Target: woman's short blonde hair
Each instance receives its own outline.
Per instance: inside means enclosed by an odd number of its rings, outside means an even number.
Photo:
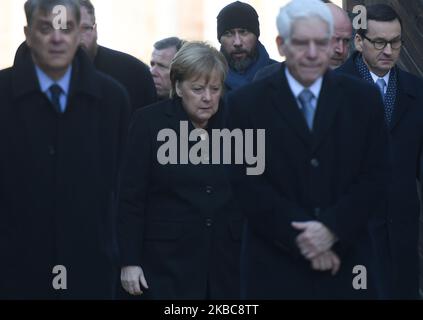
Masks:
[[[228,65],[226,60],[222,53],[212,46],[204,42],[195,41],[193,42],[186,42],[177,53],[172,61],[170,69],[171,90],[170,97],[176,97],[176,86],[177,82],[182,82],[189,79],[197,79],[203,77],[208,81],[213,71],[217,71],[221,78],[223,86],[228,70]]]

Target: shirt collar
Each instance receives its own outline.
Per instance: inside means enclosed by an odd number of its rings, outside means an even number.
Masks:
[[[68,95],[71,77],[72,69],[72,65],[69,66],[66,72],[62,78],[60,80],[56,81],[53,80],[44,72],[36,65],[35,64],[36,73],[39,81],[40,87],[42,92],[46,93],[53,84],[58,84],[61,88],[62,89],[64,94]]]
[[[318,100],[322,85],[323,80],[322,76],[317,79],[311,86],[307,88],[305,87],[296,80],[289,71],[287,66],[285,69],[285,74],[289,85],[296,99],[304,89],[308,89],[313,93],[314,97],[314,98]]]
[[[369,70],[371,76],[374,82],[376,83],[377,80],[381,78],[384,79],[386,84],[390,83],[389,82],[391,70],[383,77],[380,77],[375,74]]]

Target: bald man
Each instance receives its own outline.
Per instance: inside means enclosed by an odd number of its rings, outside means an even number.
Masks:
[[[349,44],[352,37],[352,25],[350,20],[346,11],[334,4],[330,3],[327,4],[334,18],[334,34],[332,39],[333,43],[333,53],[330,62],[330,66],[333,70],[340,66],[347,60],[349,51]]]
[[[348,59],[349,53],[349,47],[350,41],[352,37],[352,24],[348,16],[347,12],[338,6],[332,3],[325,4],[328,6],[334,18],[334,32],[332,40],[333,48],[333,53],[331,57],[329,66],[331,69],[335,69],[339,67]],[[265,67],[258,71],[254,78],[254,81],[258,81],[272,74],[281,70],[281,63],[278,63]]]

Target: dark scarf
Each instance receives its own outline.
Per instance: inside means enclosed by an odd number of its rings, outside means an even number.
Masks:
[[[239,73],[231,69],[230,68],[225,83],[228,90],[233,90],[252,82],[257,71],[266,66],[275,62],[270,59],[269,55],[266,50],[264,46],[258,41],[257,45],[258,47],[258,57],[256,61],[243,73]]]
[[[388,125],[391,123],[393,113],[396,100],[397,86],[397,72],[395,67],[391,69],[387,91],[383,98],[384,102],[385,110],[385,119]],[[367,66],[364,62],[361,53],[356,57],[355,63],[362,78],[368,82],[375,85],[375,83],[369,71]]]

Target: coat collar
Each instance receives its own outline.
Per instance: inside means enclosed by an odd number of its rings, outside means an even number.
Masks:
[[[279,111],[279,113],[297,134],[305,144],[316,150],[324,139],[330,128],[334,120],[337,109],[342,103],[340,96],[340,90],[335,89],[338,84],[332,71],[327,71],[323,77],[323,82],[317,106],[314,122],[314,127],[312,133],[308,128],[304,118],[299,108],[295,98],[288,84],[285,74],[285,63],[283,63],[280,71],[267,78],[270,83],[270,93],[273,106]]]
[[[248,84],[252,82],[257,72],[261,69],[275,62],[271,60],[269,55],[265,48],[259,40],[257,46],[258,55],[257,60],[253,63],[242,73],[240,73],[230,68],[229,69],[225,84],[226,87],[229,91],[237,89]]]
[[[335,73],[343,73],[353,75],[354,77],[361,78],[361,76],[357,67],[356,66],[355,61],[359,53],[359,52],[356,51],[351,55],[343,65],[336,69]]]
[[[16,99],[29,94],[42,92],[41,91],[39,83],[36,73],[34,63],[32,59],[30,49],[24,41],[17,50],[15,57],[12,74],[12,94]],[[69,94],[70,97],[76,94],[82,93],[97,98],[101,98],[101,82],[93,65],[86,54],[79,47],[72,64],[72,73]]]

